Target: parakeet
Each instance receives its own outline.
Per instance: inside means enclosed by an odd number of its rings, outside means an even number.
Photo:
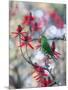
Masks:
[[[58,63],[54,56],[54,55],[48,42],[47,38],[43,35],[41,38],[41,43],[42,51],[45,53],[49,54],[55,63]]]

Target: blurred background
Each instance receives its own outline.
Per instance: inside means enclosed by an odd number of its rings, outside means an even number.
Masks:
[[[42,31],[40,32],[45,31],[44,34],[48,39],[53,39],[49,41],[50,45],[54,39],[56,43],[56,50],[61,54],[59,60],[58,58],[59,64],[59,66],[55,68],[54,67],[55,73],[55,75],[56,79],[60,81],[59,83],[59,87],[60,86],[66,85],[66,5],[64,4],[51,4],[47,3],[31,2],[14,1],[10,1],[9,4],[9,29],[10,27],[9,34],[9,48],[10,52],[9,57],[9,86],[11,88],[29,88],[38,87],[38,83],[36,81],[33,77],[32,72],[34,71],[33,67],[24,60],[24,58],[22,58],[21,52],[17,45],[20,42],[17,42],[18,38],[15,39],[13,35],[10,33],[16,31],[16,29],[19,23],[20,24],[21,24],[23,19],[24,15],[28,15],[30,11],[31,13],[32,11],[32,15],[33,15],[39,20],[41,21],[38,21],[42,23]],[[50,13],[54,11],[56,11],[58,14],[62,19],[64,23],[64,27],[62,28],[58,28],[54,23],[54,22],[50,16]],[[32,50],[28,48],[28,53],[32,55],[34,53],[36,53],[35,55],[37,55],[37,53],[36,51],[32,51]],[[36,60],[35,56],[32,59],[33,62],[38,62],[36,63],[40,62],[38,57]],[[22,49],[25,55],[26,55],[25,48]],[[28,30],[28,26],[27,25],[25,29]],[[35,37],[38,37],[38,34],[35,34]],[[33,42],[33,45],[35,45],[35,42]],[[56,84],[52,86],[57,86],[57,84]]]

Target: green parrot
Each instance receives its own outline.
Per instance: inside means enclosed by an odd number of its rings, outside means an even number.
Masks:
[[[54,56],[54,55],[50,46],[47,39],[43,34],[41,38],[41,43],[42,51],[45,53],[49,54],[53,60],[56,64],[58,63]]]

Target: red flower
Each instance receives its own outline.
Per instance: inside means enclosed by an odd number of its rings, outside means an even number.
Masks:
[[[61,17],[57,14],[58,13],[54,11],[54,13],[53,11],[50,15],[52,19],[55,23],[55,25],[59,28],[63,28],[64,26],[64,22]]]
[[[30,23],[35,19],[34,15],[33,17],[31,12],[30,11],[30,15],[25,15],[24,18],[24,22],[23,20],[22,24],[28,25],[32,24]]]
[[[34,76],[33,76],[38,83],[42,85],[40,86],[45,86],[45,83],[48,84],[46,80],[46,79],[43,78],[48,76],[48,74],[44,72],[44,68],[40,66],[37,64],[34,65],[35,71],[32,73],[38,73]]]
[[[43,87],[46,87],[50,85],[50,84],[54,81],[50,80],[43,79],[42,84],[43,82]]]
[[[43,26],[44,26],[44,22],[42,18],[40,18],[39,22],[36,22],[32,23],[32,32],[37,31],[41,31]]]
[[[34,49],[34,48],[30,43],[32,40],[31,36],[25,35],[27,36],[24,36],[21,38],[22,42],[21,41],[20,47],[27,46],[27,44],[30,48]]]
[[[53,52],[56,59],[60,58],[59,57],[60,53],[59,53],[56,51],[55,50],[56,46],[55,48],[55,42],[53,40],[51,48]]]
[[[47,81],[46,78],[47,76],[48,78],[48,74],[44,72],[44,68],[43,68],[40,66],[36,64],[34,65],[35,71],[34,70],[33,74],[36,73],[38,73],[32,77],[36,79],[35,80],[39,83],[37,84],[43,87],[45,86],[45,87],[52,83],[54,81],[49,78],[48,79]]]
[[[20,26],[22,25],[18,25],[17,30],[16,28],[16,32],[12,32],[12,34],[14,34],[16,38],[18,35],[22,35],[26,34],[26,32],[22,32],[23,29],[25,29]]]
[[[37,64],[35,64],[34,67],[37,72],[44,72],[44,69],[40,66]]]
[[[32,26],[32,32],[34,33],[36,31],[40,31],[41,29],[40,25],[38,24],[40,23],[35,22]]]

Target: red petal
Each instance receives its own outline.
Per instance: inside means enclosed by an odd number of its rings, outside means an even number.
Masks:
[[[12,34],[18,34],[18,32],[12,32]]]
[[[34,17],[32,16],[24,16],[24,19],[23,24],[29,25],[30,24],[33,19],[34,21]]]
[[[23,24],[29,25],[29,21],[24,21]]]
[[[21,43],[20,46],[21,47],[25,46],[25,43]]]
[[[23,24],[24,24],[28,25],[29,23],[29,16],[24,16],[24,19]]]
[[[60,56],[60,53],[54,52],[54,55],[57,60]]]
[[[52,80],[48,80],[48,85],[52,83],[53,81]]]
[[[61,54],[55,51],[54,53],[58,55],[62,55]]]
[[[32,42],[32,39],[30,35],[28,38],[29,43],[31,40]]]
[[[17,32],[13,32],[11,33],[16,35],[14,36],[15,38],[19,35],[18,34]]]
[[[17,31],[22,31],[23,28],[22,28],[20,24],[17,28]]]
[[[57,60],[59,57],[60,56],[54,55]]]
[[[18,35],[18,34],[14,37],[16,38]]]
[[[27,33],[28,32],[22,32],[19,34],[23,35]]]
[[[55,42],[53,40],[51,48],[54,53],[55,50]]]
[[[43,74],[43,76],[48,76],[48,74]]]
[[[36,76],[33,77],[35,78],[39,76],[40,75],[36,75]]]
[[[36,49],[40,48],[41,45],[37,45],[36,48]]]
[[[34,49],[32,45],[29,43],[28,42],[29,48],[30,46],[33,50]]]
[[[48,86],[48,81],[45,79],[43,79],[42,83],[46,86]]]
[[[28,32],[21,32],[21,34],[26,34]]]
[[[30,17],[26,15],[27,16],[24,16],[25,21],[26,20]]]
[[[40,76],[39,76],[35,79],[38,80],[40,79]]]
[[[22,38],[20,39],[24,41],[26,39]]]

